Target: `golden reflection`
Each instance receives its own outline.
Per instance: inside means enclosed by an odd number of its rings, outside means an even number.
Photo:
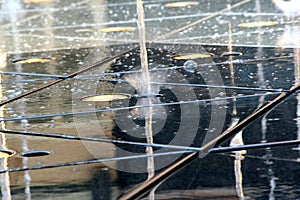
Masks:
[[[118,100],[126,99],[130,98],[130,95],[128,94],[118,94],[114,93],[116,94],[108,94],[93,96],[84,97],[81,99],[82,101],[95,102],[104,102]]]
[[[45,63],[50,62],[54,60],[56,60],[56,58],[54,57],[34,57],[32,58],[20,58],[12,61],[13,63],[18,64],[26,64],[41,63]]]
[[[199,4],[199,2],[192,1],[190,2],[182,2],[168,3],[164,5],[164,7],[169,8],[179,8],[186,7],[195,6]]]
[[[97,31],[105,33],[116,32],[131,32],[136,30],[136,28],[134,27],[112,27],[108,28],[102,28]]]
[[[171,58],[175,60],[190,60],[202,58],[209,58],[214,56],[214,54],[210,53],[206,54],[196,54],[180,55],[172,55]]]
[[[243,28],[250,28],[259,27],[272,26],[280,24],[276,21],[260,21],[258,22],[254,22],[244,23],[238,24],[238,27]]]

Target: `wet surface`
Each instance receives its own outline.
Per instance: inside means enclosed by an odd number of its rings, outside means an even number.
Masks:
[[[92,180],[98,177],[94,171],[103,168],[108,170],[113,185],[117,188],[118,194],[122,193],[123,188],[128,188],[132,184],[137,184],[146,178],[146,173],[132,173],[142,171],[145,166],[144,159],[119,161],[108,168],[103,164],[91,164],[87,162],[77,163],[81,161],[126,156],[131,156],[135,152],[143,153],[145,149],[137,146],[133,148],[132,145],[77,141],[73,138],[60,138],[46,139],[51,134],[59,134],[63,136],[78,136],[83,137],[116,139],[137,142],[144,142],[141,126],[136,132],[128,125],[126,130],[120,121],[128,119],[125,112],[114,110],[114,117],[110,113],[112,108],[123,108],[127,104],[100,102],[93,104],[75,98],[93,94],[102,94],[122,89],[122,92],[131,94],[135,85],[121,82],[106,82],[104,78],[91,76],[96,70],[91,73],[87,72],[77,78],[64,81],[45,90],[24,98],[4,107],[3,112],[6,129],[37,132],[45,134],[43,138],[39,135],[28,136],[9,134],[5,134],[6,142],[6,148],[16,151],[16,154],[8,158],[8,169],[14,169],[28,167],[35,167],[52,166],[52,169],[42,169],[29,171],[31,178],[32,195],[39,192],[39,186],[51,186],[54,194],[59,196],[56,191],[63,184],[70,184],[69,176],[73,178],[71,186],[78,183],[89,195]],[[267,102],[275,97],[281,89],[287,89],[295,83],[295,64],[292,58],[298,56],[293,49],[279,50],[275,48],[252,48],[234,47],[235,51],[244,53],[236,57],[231,62],[234,66],[234,79],[232,79],[228,57],[221,56],[223,52],[227,52],[227,47],[207,46],[167,45],[156,44],[148,52],[155,52],[155,62],[165,57],[164,65],[156,63],[154,69],[166,71],[170,69],[175,77],[179,74],[188,79],[190,84],[194,84],[195,100],[199,100],[199,104],[195,106],[192,102],[192,108],[199,108],[200,118],[194,115],[180,111],[184,105],[170,105],[166,103],[175,102],[182,96],[177,87],[183,90],[186,86],[176,86],[177,80],[160,78],[161,85],[159,102],[165,110],[165,115],[154,114],[154,118],[161,119],[168,118],[165,125],[158,123],[153,124],[154,129],[159,131],[154,138],[154,143],[200,146],[203,138],[209,129],[209,119],[212,115],[211,98],[205,86],[214,84],[205,84],[204,80],[208,69],[214,66],[220,73],[225,86],[233,87],[223,89],[226,94],[220,93],[213,98],[225,98],[217,107],[227,112],[223,130],[231,124],[231,118],[236,117],[243,119],[262,104]],[[242,161],[244,193],[246,197],[262,197],[272,192],[267,179],[275,181],[274,196],[285,196],[284,191],[275,185],[292,185],[291,196],[297,196],[297,175],[299,154],[295,145],[291,147],[284,147],[261,150],[249,150]],[[162,194],[167,190],[176,194],[175,190],[195,190],[195,195],[202,195],[201,191],[217,187],[227,187],[224,195],[235,196],[234,188],[233,157],[228,154],[223,155],[211,155],[204,159],[198,161],[172,178],[161,186]],[[261,120],[259,120],[244,130],[243,135],[245,144],[297,139],[297,96],[293,96]],[[191,53],[191,48],[213,53],[214,57],[196,59],[197,67],[193,73],[184,69],[185,60],[172,60],[172,54],[182,54]],[[196,135],[192,135],[192,140],[182,141],[174,140],[175,133],[180,129],[180,117],[188,118],[188,125],[200,123],[199,127],[190,127],[177,134],[187,134],[196,129]],[[23,92],[38,86],[41,82],[3,84],[2,89],[4,96],[8,96],[10,90]],[[11,172],[10,177],[10,183],[12,188],[24,187],[24,172]],[[37,74],[48,74],[53,63],[39,63],[37,64],[21,64],[29,69],[35,67]],[[84,59],[89,51],[94,49],[75,50],[60,53],[61,57],[77,55],[77,60]],[[46,156],[28,158],[25,165],[22,155],[28,151],[51,152]],[[3,82],[34,79],[35,77],[12,76],[4,75]],[[115,79],[127,75],[116,74],[116,70],[112,71],[107,68],[105,72],[110,75],[108,80]],[[85,113],[72,115],[82,109],[86,111],[98,110],[99,114],[94,118]],[[74,102],[78,101],[86,106],[87,110],[82,107],[72,109],[72,97]],[[8,62],[7,71],[15,71],[16,64]],[[88,89],[88,85],[96,85],[96,90],[79,90],[83,86]],[[52,73],[58,75],[64,75],[58,66]],[[136,105],[136,97],[132,97],[129,101],[131,107]],[[143,126],[142,120],[130,118],[137,125]],[[113,170],[124,166],[131,173]],[[163,57],[156,55],[162,48],[166,49]],[[75,60],[68,60],[65,65],[75,64]],[[71,163],[70,166],[61,167],[60,163]],[[47,52],[48,55],[55,56],[58,52]],[[161,161],[157,157],[156,162],[164,164],[165,158]],[[213,190],[208,190],[208,195],[214,196]],[[136,66],[126,71],[137,71]],[[188,103],[183,109],[192,109]],[[138,58],[137,54],[132,53],[131,62],[133,57]],[[42,170],[46,171],[47,177],[41,174]],[[16,57],[16,55],[10,55],[7,60]],[[119,65],[124,65],[125,60],[121,63],[116,60]],[[256,57],[258,51],[262,60]],[[84,81],[83,77],[93,77]],[[77,94],[72,96],[72,91],[77,91]],[[235,107],[237,114],[232,115]],[[119,149],[126,149],[125,154]],[[98,127],[92,125],[97,121]],[[50,81],[45,79],[42,84]],[[166,83],[172,85],[167,88]],[[204,103],[201,99],[208,99]],[[22,57],[28,57],[25,53]],[[179,156],[175,156],[173,161]]]
[[[171,1],[144,1],[146,19],[148,56],[152,90],[151,94],[143,94],[140,87],[142,82],[138,43],[138,31],[136,27],[135,1],[111,1],[107,2],[83,1],[53,1],[37,3],[30,3],[15,1],[1,1],[0,52],[0,97],[3,102],[57,80],[61,82],[1,107],[0,170],[2,199],[41,199],[115,199],[147,179],[147,164],[145,127],[147,110],[144,106],[145,99],[151,99],[153,103],[152,123],[154,146],[154,154],[164,154],[154,158],[156,174],[185,155],[179,147],[200,147],[236,122],[244,119],[250,114],[299,82],[300,61],[299,40],[299,21],[296,16],[286,16],[270,1],[210,1],[202,0],[189,6],[176,8],[167,6]],[[156,190],[156,199],[299,199],[299,144],[281,147],[212,154],[196,161],[160,185]],[[247,127],[233,139],[216,146],[221,146],[263,143],[278,141],[296,140],[300,138],[299,113],[299,96],[297,92],[270,112]],[[74,76],[68,75],[111,57],[115,58],[99,63],[93,68]],[[117,94],[108,101],[83,100],[87,97],[107,97],[111,94]],[[257,25],[254,22],[278,22]],[[122,29],[107,29],[120,26]]]
[[[67,49],[89,47],[107,44],[116,44],[132,42],[137,42],[138,37],[137,29],[131,31],[112,33],[99,32],[99,29],[117,27],[136,27],[136,21],[137,15],[134,1],[129,1],[115,2],[73,1],[69,5],[62,1],[58,1],[35,3],[25,3],[15,0],[11,1],[3,1],[1,16],[1,50],[12,52],[28,52],[57,49]],[[291,40],[288,39],[289,35],[297,35],[298,29],[291,21],[298,21],[293,17],[284,16],[279,8],[272,2],[248,1],[230,1],[214,2],[203,0],[197,1],[199,5],[177,8],[169,8],[164,5],[173,1],[144,1],[147,31],[147,39],[163,42],[177,43],[218,44],[228,44],[228,24],[231,23],[232,27],[232,43],[236,45],[267,46],[295,46],[295,39]],[[276,21],[278,24],[271,26],[248,28],[240,28],[238,24],[258,21]],[[280,40],[285,39],[284,45]],[[180,28],[187,27],[180,31]]]

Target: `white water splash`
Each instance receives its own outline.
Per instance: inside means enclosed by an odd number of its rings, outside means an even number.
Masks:
[[[150,82],[151,80],[148,68],[148,58],[146,44],[146,38],[145,29],[146,31],[144,20],[144,11],[143,4],[142,0],[137,0],[136,3],[138,18],[139,42],[140,40],[140,54],[142,73],[142,82],[141,95],[144,95],[151,94],[151,86]],[[145,117],[145,131],[147,142],[148,143],[152,144],[153,142],[152,118],[152,99],[150,98],[143,98],[142,100],[144,105],[148,107],[142,109]],[[149,179],[153,177],[155,172],[154,159],[153,157],[148,157],[147,167],[148,175],[148,179]],[[149,154],[153,154],[153,148],[151,147],[147,147],[146,149],[146,153]],[[149,199],[154,199],[155,193],[155,189],[150,192]]]

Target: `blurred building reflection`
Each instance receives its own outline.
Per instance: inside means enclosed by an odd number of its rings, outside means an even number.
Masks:
[[[9,173],[0,174],[1,191],[3,199],[11,200],[11,197],[10,182],[9,177]],[[9,155],[4,152],[0,152],[0,170],[4,170],[8,169],[8,159]],[[0,72],[1,72],[6,69],[5,68],[7,64],[7,53],[2,51],[0,48]],[[6,135],[2,133],[0,133],[0,149],[3,150],[8,150],[7,147],[7,142]],[[2,119],[4,118],[5,106],[1,106],[3,107],[0,107],[0,118]],[[0,95],[0,101],[3,101],[4,98],[2,89],[2,85],[0,83]],[[5,123],[1,121],[0,126],[1,129],[5,129]],[[0,82],[3,82],[2,76],[0,73]]]

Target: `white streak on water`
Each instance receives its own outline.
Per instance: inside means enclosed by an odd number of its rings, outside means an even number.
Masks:
[[[136,0],[137,4],[138,24],[139,35],[140,45],[140,54],[142,73],[142,82],[141,95],[151,94],[151,85],[150,74],[148,68],[148,58],[146,44],[146,36],[145,29],[146,31],[145,24],[144,11],[143,4],[142,0]],[[147,142],[148,143],[152,144],[153,142],[152,118],[152,99],[150,98],[144,98],[143,100],[142,98],[143,104],[144,105],[150,106],[148,107],[143,109],[144,114],[145,118],[145,131]],[[148,173],[148,179],[152,178],[153,177],[155,172],[154,159],[153,157],[148,157],[147,169]],[[153,148],[149,146],[149,147],[146,148],[146,152],[149,156],[149,154],[153,154]],[[154,199],[155,194],[155,190],[152,190],[149,195],[149,199]]]

